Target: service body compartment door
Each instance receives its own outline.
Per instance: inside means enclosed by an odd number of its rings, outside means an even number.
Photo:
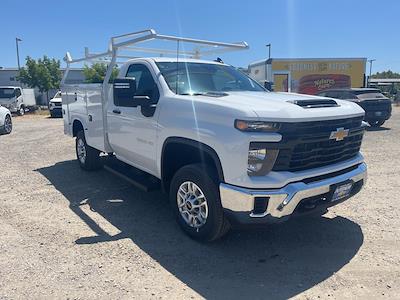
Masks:
[[[85,137],[89,145],[101,151],[105,151],[104,142],[103,110],[102,101],[102,84],[87,84],[81,91],[82,95],[85,99],[87,114],[87,127],[85,131]]]
[[[61,88],[62,105],[62,109],[64,126],[64,134],[72,136],[73,135],[72,126],[72,122],[71,118],[70,109],[71,105],[76,102],[77,95],[76,90],[77,92],[77,87],[74,85],[63,85]]]

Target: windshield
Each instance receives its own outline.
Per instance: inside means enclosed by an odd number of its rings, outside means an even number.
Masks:
[[[172,91],[177,94],[188,94],[192,95],[208,93],[217,93],[233,91],[254,91],[267,92],[264,88],[241,72],[230,66],[216,64],[176,62],[158,62],[157,65],[171,90]]]
[[[15,95],[15,89],[13,88],[0,88],[0,98],[13,98]]]
[[[355,91],[355,93],[359,99],[364,99],[381,98],[387,98],[379,91],[381,90],[372,89],[370,90],[365,90]]]

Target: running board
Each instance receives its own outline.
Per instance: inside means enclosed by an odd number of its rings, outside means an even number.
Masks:
[[[127,181],[137,188],[147,192],[151,191],[160,190],[161,184],[159,179],[147,173],[125,163],[119,160],[114,157],[110,157],[105,161],[104,165],[104,169],[114,174]]]

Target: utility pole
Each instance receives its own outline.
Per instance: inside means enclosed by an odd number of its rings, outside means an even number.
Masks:
[[[370,63],[370,68],[368,80],[368,88],[370,85],[370,81],[372,73],[372,63],[377,59],[371,59],[367,61]]]
[[[267,44],[266,47],[268,47],[268,59],[272,58],[271,57],[271,44]]]
[[[17,44],[23,40],[17,37],[16,38],[16,52],[17,56],[18,70],[20,70],[20,66],[19,51],[19,44]]]

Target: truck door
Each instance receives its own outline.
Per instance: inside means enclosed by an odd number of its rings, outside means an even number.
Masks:
[[[157,122],[155,116],[155,109],[150,111],[140,106],[136,107],[129,107],[117,106],[111,99],[109,104],[107,113],[108,133],[109,141],[118,158],[151,174],[157,175],[156,166],[156,136]],[[159,97],[159,91],[156,83],[148,65],[141,63],[136,63],[129,66],[126,77],[134,77],[136,80],[136,96],[148,96],[152,104],[157,104]]]
[[[16,88],[15,91],[15,96],[17,104],[18,110],[20,109],[20,108],[23,104],[23,96],[20,88]]]

